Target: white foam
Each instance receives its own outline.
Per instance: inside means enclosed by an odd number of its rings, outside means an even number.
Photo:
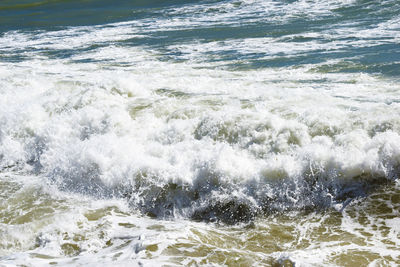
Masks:
[[[12,73],[7,71],[8,65],[3,65],[1,78],[3,91],[2,113],[4,149],[8,147],[6,141],[19,153],[6,152],[11,161],[23,160],[33,151],[20,151],[37,137],[43,138],[46,148],[41,157],[44,172],[50,174],[56,167],[69,169],[76,163],[98,165],[103,180],[125,180],[143,168],[157,172],[167,179],[176,179],[189,182],[193,180],[197,168],[208,162],[216,162],[215,169],[231,178],[256,179],[258,169],[274,169],[276,157],[289,157],[293,160],[284,160],[288,177],[298,176],[309,165],[308,161],[320,163],[322,168],[335,168],[343,171],[344,175],[351,177],[364,172],[384,173],[386,168],[398,164],[397,132],[391,132],[370,136],[368,131],[382,122],[387,123],[395,131],[399,126],[395,103],[388,105],[384,103],[396,97],[395,84],[366,75],[352,74],[313,74],[300,69],[263,70],[248,72],[235,72],[193,69],[189,64],[176,64],[156,61],[147,53],[138,49],[129,54],[130,48],[109,47],[94,52],[91,57],[105,56],[109,59],[118,54],[124,54],[129,61],[139,57],[142,62],[142,66],[126,69],[102,69],[102,64],[82,63],[69,64],[64,60],[40,60],[14,64]],[[321,148],[330,160],[319,160],[313,151],[323,139],[330,140],[330,147]],[[188,94],[188,97],[168,97],[155,91],[161,88]],[[309,80],[327,79],[326,83],[319,84],[315,89],[313,84],[298,83],[304,79]],[[252,108],[237,109],[243,100],[252,102]],[[113,169],[124,169],[126,174],[112,175],[112,179],[105,173],[114,173]],[[29,129],[30,135],[14,136]],[[258,125],[267,125],[266,129],[257,130]],[[383,149],[389,141],[391,150]],[[282,155],[273,155],[272,151],[279,151]],[[203,131],[196,138],[195,131]],[[309,159],[303,161],[302,154]]]

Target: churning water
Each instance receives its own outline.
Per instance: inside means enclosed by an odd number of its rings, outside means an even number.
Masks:
[[[314,0],[162,1],[2,0],[0,4],[0,266],[45,266],[49,265],[120,266],[178,266],[182,265],[239,266],[391,266],[400,264],[400,71],[400,2],[396,0]]]

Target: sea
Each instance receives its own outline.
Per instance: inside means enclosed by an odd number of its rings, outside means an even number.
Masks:
[[[0,266],[286,266],[399,266],[400,259],[400,0],[34,0],[0,0]]]

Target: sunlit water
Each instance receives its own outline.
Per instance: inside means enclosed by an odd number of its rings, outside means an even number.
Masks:
[[[379,1],[304,1],[135,1],[72,1],[1,1],[0,6],[0,265],[46,266],[50,265],[121,266],[143,265],[148,266],[394,266],[400,263],[400,2],[395,0]]]

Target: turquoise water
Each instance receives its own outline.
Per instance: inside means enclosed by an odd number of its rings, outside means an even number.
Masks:
[[[5,0],[0,3],[0,266],[97,265],[194,266],[392,266],[400,264],[399,192],[400,152],[400,1],[323,0],[159,1],[11,1]]]
[[[298,66],[308,64],[321,64],[330,60],[341,60],[341,64],[330,66],[320,66],[322,72],[363,72],[394,76],[399,76],[399,45],[396,41],[399,3],[395,1],[359,1],[334,3],[329,1],[272,1],[263,3],[215,1],[112,1],[94,1],[3,1],[0,5],[0,29],[3,34],[12,30],[19,30],[24,32],[55,31],[74,26],[116,27],[106,24],[129,21],[136,21],[139,33],[146,33],[142,38],[129,38],[117,41],[119,46],[141,46],[157,50],[168,60],[186,60],[184,53],[168,48],[173,45],[186,44],[192,42],[209,43],[270,37],[278,44],[282,43],[305,48],[300,51],[279,51],[275,55],[260,48],[246,53],[234,46],[205,53],[206,59],[212,61],[220,61],[221,65],[236,69],[249,69]],[[60,51],[47,51],[63,58],[68,57],[68,49]],[[115,40],[100,43],[93,39],[94,47],[112,45]],[[174,25],[173,21],[179,22]],[[162,23],[157,27],[158,22]]]

